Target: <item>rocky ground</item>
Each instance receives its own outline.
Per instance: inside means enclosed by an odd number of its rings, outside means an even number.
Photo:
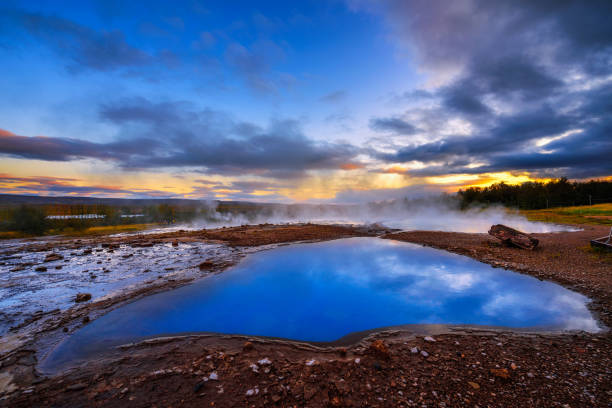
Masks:
[[[39,406],[161,406],[310,406],[429,406],[433,407],[470,406],[534,406],[587,407],[612,405],[612,335],[607,331],[596,334],[580,333],[521,333],[509,330],[439,326],[416,326],[374,334],[346,347],[314,345],[276,340],[221,336],[193,336],[164,339],[126,346],[110,355],[102,356],[84,366],[50,378],[42,376],[34,370],[40,339],[14,347],[0,356],[0,390],[4,391],[0,406],[22,407]],[[541,242],[535,252],[505,247],[485,234],[465,234],[421,231],[406,233],[389,233],[384,237],[432,246],[467,255],[485,262],[558,282],[593,298],[592,309],[607,326],[611,324],[612,265],[609,256],[589,251],[588,239],[605,235],[604,227],[587,227],[581,232],[535,235]],[[133,238],[120,238],[145,243],[156,240],[203,240],[241,246],[379,234],[385,231],[328,226],[305,225],[287,227],[259,226]]]

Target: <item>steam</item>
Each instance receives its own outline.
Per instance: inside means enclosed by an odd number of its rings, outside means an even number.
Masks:
[[[397,200],[353,205],[330,205],[296,204],[292,205],[270,204],[254,204],[250,203],[236,204],[236,208],[225,208],[217,202],[204,203],[206,216],[186,226],[175,227],[192,229],[213,228],[268,223],[274,224],[297,223],[343,224],[353,224],[362,225],[379,224],[389,228],[395,228],[403,230],[424,230],[473,233],[486,233],[493,224],[503,224],[528,233],[541,233],[561,231],[575,231],[572,227],[547,223],[530,221],[519,213],[501,206],[476,207],[461,209],[458,200],[452,196],[445,195],[422,198]]]

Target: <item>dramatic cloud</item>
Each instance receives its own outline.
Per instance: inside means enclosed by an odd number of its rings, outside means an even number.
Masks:
[[[155,140],[147,139],[137,139],[107,143],[98,143],[90,142],[79,139],[37,136],[29,137],[16,135],[8,131],[0,130],[0,153],[8,156],[51,161],[66,161],[83,158],[126,160],[132,155],[142,151],[144,146],[150,149],[158,144]]]
[[[118,138],[110,143],[97,143],[74,139],[54,137],[29,137],[14,135],[9,132],[0,133],[0,153],[16,157],[55,161],[63,161],[78,158],[90,158],[115,161],[125,169],[161,168],[168,167],[189,167],[219,174],[244,174],[245,171],[260,175],[273,175],[277,177],[294,177],[307,170],[320,169],[339,169],[351,162],[359,150],[348,144],[311,141],[302,133],[298,122],[293,120],[274,120],[265,128],[246,122],[236,121],[227,114],[210,110],[197,110],[190,104],[183,102],[152,103],[142,98],[135,98],[101,106],[100,117],[118,127]]]
[[[595,177],[610,175],[612,151],[612,106],[610,102],[612,82],[612,27],[604,16],[612,14],[611,2],[513,2],[457,1],[452,3],[435,1],[391,1],[382,2],[351,2],[353,6],[383,14],[404,45],[408,45],[417,55],[419,63],[438,83],[426,96],[434,102],[427,107],[410,108],[394,117],[372,118],[370,127],[376,131],[418,135],[413,144],[401,146],[395,151],[376,154],[380,160],[397,163],[415,161],[423,162],[425,167],[408,172],[413,175],[429,175],[527,170],[543,176]],[[422,123],[444,120],[449,126],[433,132]],[[403,101],[423,97],[407,91],[402,97]],[[412,120],[417,115],[422,122]]]

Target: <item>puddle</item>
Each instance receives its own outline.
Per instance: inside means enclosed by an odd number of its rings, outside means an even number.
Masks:
[[[170,243],[141,248],[134,248],[125,245],[113,250],[94,246],[90,254],[82,249],[73,249],[37,252],[23,252],[0,256],[0,335],[4,335],[10,328],[22,323],[33,316],[57,309],[63,310],[75,305],[74,299],[77,293],[84,292],[92,294],[92,300],[107,296],[139,284],[158,281],[179,275],[183,277],[190,273],[200,276],[201,272],[195,267],[205,259],[226,257],[230,250],[226,246],[197,243],[181,244],[175,248]],[[63,258],[50,262],[44,262],[45,257],[52,253],[58,254]],[[6,243],[1,249],[7,250],[12,247]],[[46,269],[37,271],[37,267]]]
[[[188,286],[143,298],[113,311],[84,327],[60,344],[43,365],[43,369],[57,368],[103,349],[152,336],[194,332],[209,332],[266,336],[317,342],[334,341],[350,333],[394,325],[434,323],[490,325],[520,328],[537,328],[598,331],[598,326],[586,306],[589,299],[556,284],[502,269],[497,269],[469,258],[412,244],[374,238],[351,238],[320,243],[292,245],[250,255],[237,266],[219,275],[210,276]]]

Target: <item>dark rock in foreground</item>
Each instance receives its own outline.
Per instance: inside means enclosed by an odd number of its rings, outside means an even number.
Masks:
[[[488,232],[491,235],[502,241],[504,243],[508,245],[515,246],[520,248],[532,250],[536,248],[539,242],[538,240],[524,233],[514,229],[501,224],[497,224],[492,226]]]
[[[87,293],[79,293],[76,295],[75,302],[84,302],[89,300],[92,298],[91,294]]]

